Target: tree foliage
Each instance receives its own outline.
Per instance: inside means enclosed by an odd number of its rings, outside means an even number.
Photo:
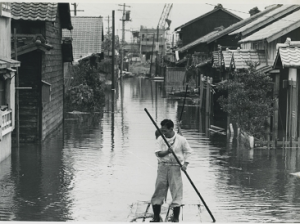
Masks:
[[[102,44],[104,52],[108,53],[110,52],[111,54],[112,50],[112,33],[109,33],[105,35]],[[119,40],[118,36],[115,36],[115,50],[119,51],[120,49]]]
[[[241,129],[258,138],[261,138],[265,134],[269,116],[272,114],[273,108],[273,100],[270,94],[272,89],[272,79],[264,73],[258,72],[256,70],[256,64],[247,61],[249,68],[243,71],[233,71],[229,80],[218,85],[218,90],[227,90],[228,96],[221,96],[218,100],[223,111],[227,112],[232,122],[236,123]]]
[[[70,110],[87,111],[92,112],[96,111],[100,111],[103,107],[105,100],[104,88],[104,84],[100,80],[100,76],[97,68],[93,66],[90,66],[89,62],[81,62],[73,67],[72,76],[72,80],[70,84],[70,88],[66,92],[66,98],[67,108]]]

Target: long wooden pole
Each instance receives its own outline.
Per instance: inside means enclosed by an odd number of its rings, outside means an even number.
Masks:
[[[210,210],[203,199],[201,195],[194,184],[189,176],[186,171],[187,170],[182,170],[185,174],[187,177],[189,181],[200,198],[205,207],[210,215],[214,223],[216,221]],[[162,133],[161,132],[160,128],[157,125],[151,116],[146,108],[144,109],[147,114],[155,126],[157,130],[160,134],[167,145],[169,149],[170,147],[170,145],[169,144]],[[181,169],[182,165],[176,155],[172,149],[172,153],[174,157],[178,164],[180,164],[179,165]]]

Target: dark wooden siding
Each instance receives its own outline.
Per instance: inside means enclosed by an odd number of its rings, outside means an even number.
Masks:
[[[29,90],[19,90],[19,104],[20,134],[20,142],[35,142],[39,140],[39,124],[40,116],[39,118],[40,100],[40,87],[39,85],[41,77],[41,58],[42,52],[35,51],[22,55],[17,59],[21,61],[21,65],[19,69],[19,87],[33,87]]]
[[[183,46],[211,32],[217,27],[224,26],[225,28],[241,20],[223,11],[219,10],[215,12],[192,23],[182,28],[182,38]]]
[[[279,112],[278,131],[278,139],[282,140],[283,137],[287,137],[285,136],[286,128],[286,121],[287,95],[287,88],[283,88],[283,80],[288,80],[289,72],[289,70],[287,69],[280,69],[280,81],[279,86],[280,84],[278,99],[279,97]]]
[[[53,46],[53,49],[43,55],[42,76],[42,80],[43,80],[51,84],[51,101],[47,103],[43,103],[42,120],[42,140],[50,133],[54,130],[62,123],[63,117],[63,85],[64,81],[63,76],[63,65],[61,45],[62,34],[60,21],[59,17],[59,13],[57,13],[56,23],[50,22],[46,22],[46,26],[45,33],[47,41]]]

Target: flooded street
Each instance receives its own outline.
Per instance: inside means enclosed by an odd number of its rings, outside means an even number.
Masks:
[[[164,98],[162,83],[157,83],[141,78],[124,79],[124,93],[119,95],[114,108],[115,113],[111,113],[111,103],[107,102],[104,115],[99,117],[86,114],[67,114],[63,125],[50,137],[40,145],[21,145],[19,153],[15,152],[0,164],[0,221],[70,221],[125,222],[130,211],[130,206],[137,201],[150,200],[153,192],[156,176],[157,162],[154,154],[155,142],[155,127],[143,109],[146,108],[158,124],[165,118],[177,121],[184,101]],[[229,143],[223,135],[206,137],[198,107],[187,102],[183,116],[182,132],[194,150],[194,153],[187,171],[215,218],[217,222],[300,222],[300,178],[289,174],[300,171],[300,149],[241,149],[234,140]],[[184,202],[188,204],[199,203],[200,199],[185,176],[183,174],[184,188]],[[202,221],[211,222],[207,217]],[[203,211],[206,217],[208,212]]]

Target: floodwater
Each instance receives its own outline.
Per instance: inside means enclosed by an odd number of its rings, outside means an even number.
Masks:
[[[181,113],[183,100],[166,99],[161,83],[154,83],[147,79],[133,78],[124,80],[123,90],[116,93],[117,102],[113,105],[108,99],[104,115],[93,116],[86,114],[66,114],[64,124],[42,144],[21,145],[19,153],[13,152],[12,156],[0,163],[0,221],[69,221],[125,222],[130,212],[131,205],[136,202],[150,199],[154,190],[157,164],[153,151],[155,147],[155,127],[143,109],[146,108],[157,123],[166,117],[176,121]],[[289,173],[300,172],[299,149],[244,149],[233,140],[220,135],[206,136],[202,115],[192,102],[187,101],[183,114],[182,132],[194,150],[193,157],[187,171],[217,222],[300,222],[300,178]],[[184,174],[184,200],[186,204],[202,203]],[[208,217],[205,221],[211,221]]]

